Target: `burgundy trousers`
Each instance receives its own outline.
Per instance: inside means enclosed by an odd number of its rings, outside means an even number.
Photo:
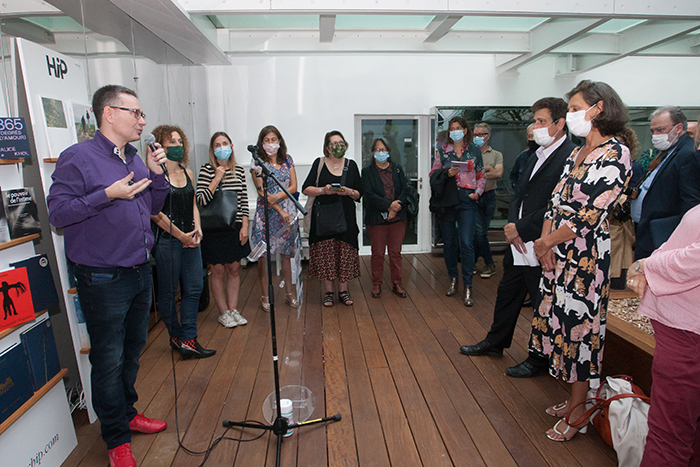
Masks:
[[[656,343],[652,367],[653,382],[651,392],[651,403],[648,422],[649,430],[643,457],[640,467],[680,467],[700,465],[700,445],[698,441],[700,414],[700,334],[669,327],[652,319]]]
[[[382,285],[383,267],[385,250],[388,250],[391,279],[392,284],[402,283],[401,270],[402,265],[401,248],[405,233],[407,221],[398,221],[390,224],[372,225],[367,226],[369,238],[371,243],[371,263],[372,281],[373,285]]]

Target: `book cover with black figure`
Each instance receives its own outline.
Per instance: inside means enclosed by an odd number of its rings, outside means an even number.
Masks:
[[[41,226],[38,217],[38,211],[33,187],[22,188],[2,191],[5,211],[11,239],[15,239],[41,232]]]
[[[34,325],[20,334],[20,338],[31,369],[35,391],[40,389],[60,371],[60,364],[50,319],[47,319]]]
[[[23,347],[19,344],[16,344],[0,354],[0,424],[8,418],[28,400],[31,398],[34,392],[31,373]]]
[[[58,306],[59,300],[47,255],[40,254],[21,261],[9,264],[10,267],[19,268],[26,267],[31,295],[35,314],[53,307]]]

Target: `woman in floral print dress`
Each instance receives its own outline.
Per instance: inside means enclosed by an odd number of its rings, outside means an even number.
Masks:
[[[605,83],[582,81],[566,96],[569,100],[568,127],[573,134],[586,139],[586,144],[574,150],[565,165],[561,180],[555,189],[546,214],[541,238],[534,243],[534,250],[544,269],[540,286],[541,300],[533,319],[530,349],[549,357],[551,375],[572,384],[572,393],[568,401],[546,409],[548,414],[562,419],[546,435],[556,441],[566,441],[585,428],[585,423],[577,427],[568,425],[563,418],[571,409],[570,420],[575,420],[583,414],[585,407],[575,405],[585,400],[590,381],[599,379],[602,360],[609,289],[610,236],[606,217],[608,210],[625,188],[631,175],[630,145],[637,145],[632,130],[626,127],[627,109],[615,91]]]

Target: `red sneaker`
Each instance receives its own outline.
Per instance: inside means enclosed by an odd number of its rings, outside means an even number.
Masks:
[[[109,455],[110,467],[136,467],[136,463],[129,443],[125,443],[115,448],[109,450]]]
[[[129,423],[129,428],[133,431],[149,434],[156,433],[162,431],[167,427],[167,422],[160,420],[147,418],[142,414],[137,414]]]

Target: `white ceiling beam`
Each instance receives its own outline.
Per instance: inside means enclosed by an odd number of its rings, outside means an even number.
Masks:
[[[461,15],[451,15],[448,16],[432,29],[429,36],[425,39],[424,43],[434,43],[443,38],[462,17]]]
[[[130,51],[135,54],[149,59],[157,63],[169,63],[190,64],[190,60],[167,44],[160,38],[138,22],[129,17],[126,13],[108,0],[92,0],[84,3],[84,8],[81,12],[81,3],[74,0],[46,0],[51,4],[82,25],[84,16],[84,26],[91,31],[113,38],[122,44]]]
[[[405,30],[394,31],[354,30],[336,30],[333,43],[320,43],[318,31],[294,30],[276,31],[249,29],[247,30],[229,30],[229,41],[219,41],[230,44],[224,51],[230,55],[247,54],[287,54],[327,52],[360,53],[476,53],[521,54],[529,50],[529,34],[522,32],[503,32],[483,31],[479,32],[459,31],[452,31],[436,44],[424,42],[429,32],[425,31],[420,32]]]
[[[614,33],[588,33],[577,39],[552,50],[551,53],[556,54],[583,54],[587,53],[606,54],[616,54],[620,53],[620,44],[621,36]]]
[[[519,57],[496,67],[497,74],[500,74],[512,71],[542,56],[551,52],[555,49],[582,36],[586,33],[607,21],[607,19],[595,18],[557,18],[541,24],[535,28],[530,32],[531,38],[531,48],[529,52],[523,54]]]
[[[215,35],[215,27],[211,25],[211,38],[200,29],[205,23],[201,20],[198,27],[192,20],[189,14],[174,0],[109,0],[115,5],[162,40],[195,64],[221,65],[230,63],[225,55],[212,40]]]
[[[700,55],[700,35],[693,35],[668,42],[641,52],[637,55],[650,56],[693,56]]]
[[[55,43],[54,34],[50,31],[33,23],[20,18],[3,18],[0,22],[0,29],[2,33],[17,37],[20,37],[36,43],[46,45]]]
[[[329,43],[333,41],[335,31],[335,27],[336,15],[320,15],[319,20],[319,42],[324,43]]]
[[[700,28],[700,21],[652,21],[634,27],[621,32],[621,48],[620,53],[614,56],[593,54],[583,55],[575,57],[575,72],[579,73],[591,70],[613,62],[632,55],[638,54],[644,51],[681,37]]]

